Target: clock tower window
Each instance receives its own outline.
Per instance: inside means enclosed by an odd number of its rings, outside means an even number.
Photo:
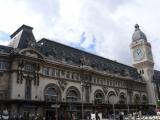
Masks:
[[[142,69],[139,71],[140,75],[144,74],[144,70]]]

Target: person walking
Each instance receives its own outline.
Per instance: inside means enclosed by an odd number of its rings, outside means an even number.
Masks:
[[[96,119],[96,120],[100,120],[100,118],[97,112],[96,113],[96,117],[95,115]]]
[[[120,120],[123,120],[123,116],[124,115],[120,114]]]

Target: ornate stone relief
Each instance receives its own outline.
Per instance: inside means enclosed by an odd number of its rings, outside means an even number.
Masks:
[[[133,92],[133,91],[129,89],[127,89],[127,94],[131,94],[132,96]]]
[[[53,57],[57,57],[57,50],[54,48],[52,48],[51,52]]]
[[[29,40],[28,43],[28,47],[35,49],[38,48],[38,43],[37,45],[36,41]]]
[[[21,58],[18,63],[18,69],[19,67],[21,71],[22,70],[24,66],[24,62]]]
[[[66,81],[62,80],[58,80],[58,83],[60,87],[62,90],[63,91],[64,91],[68,83]]]
[[[129,76],[130,75],[128,70],[125,70],[124,74],[127,76]]]
[[[66,54],[63,49],[62,54],[62,61],[66,61],[66,57],[65,59]]]
[[[11,50],[10,54],[12,55],[16,55],[19,54],[19,50],[20,49],[16,48],[12,50]]]
[[[108,87],[104,86],[102,88],[105,94],[105,96],[108,92]]]
[[[115,91],[118,97],[120,91],[119,88],[114,88]]]
[[[39,83],[39,75],[40,65],[39,64],[35,64],[34,67],[34,71],[32,72],[28,72],[24,70],[24,67],[26,63],[21,59],[20,59],[18,63],[18,67],[17,78],[17,82],[18,84],[22,84],[23,83],[23,79],[24,79],[28,80],[26,79],[33,80],[34,81],[34,85],[37,85],[38,87]]]
[[[80,64],[82,65],[86,65],[87,66],[89,62],[89,61],[86,56],[85,57],[84,55],[80,57]]]

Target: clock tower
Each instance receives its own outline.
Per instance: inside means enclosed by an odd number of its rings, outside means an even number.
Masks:
[[[154,71],[154,63],[151,48],[151,44],[148,42],[146,37],[144,33],[139,29],[139,25],[137,23],[135,26],[135,32],[133,34],[132,39],[132,43],[130,45],[131,50],[132,54],[132,62],[134,67],[138,69],[137,70],[141,76],[142,76],[145,81],[147,85],[148,102],[149,104],[154,105],[156,104],[155,95],[154,87],[152,82]]]

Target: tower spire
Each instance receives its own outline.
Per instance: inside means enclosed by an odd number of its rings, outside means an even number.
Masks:
[[[139,25],[137,24],[135,24],[134,28],[135,26],[135,30],[132,36],[132,42],[136,42],[140,40],[145,40],[143,41],[147,42],[147,39],[145,34],[139,29]]]
[[[139,30],[139,25],[137,24],[135,24],[135,31]]]

